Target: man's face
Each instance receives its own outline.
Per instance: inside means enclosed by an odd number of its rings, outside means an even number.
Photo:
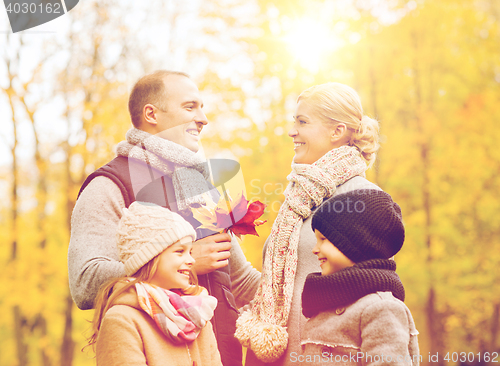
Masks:
[[[167,91],[167,111],[158,110],[156,118],[157,120],[156,131],[158,136],[183,146],[194,152],[199,151],[199,136],[203,127],[209,122],[202,110],[203,104],[200,92],[192,80],[182,75],[169,75],[164,80]]]

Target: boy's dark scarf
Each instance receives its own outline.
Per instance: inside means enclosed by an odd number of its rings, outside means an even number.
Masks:
[[[327,310],[346,306],[369,294],[381,291],[391,291],[395,297],[404,302],[405,295],[405,291],[402,283],[399,277],[395,272],[396,264],[393,260],[383,259],[374,259],[358,263],[328,276],[322,276],[321,273],[312,273],[307,276],[302,295],[302,311],[305,316],[310,318],[320,312]]]

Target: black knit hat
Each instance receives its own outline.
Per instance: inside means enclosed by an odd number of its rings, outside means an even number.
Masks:
[[[355,190],[331,198],[326,201],[317,209],[312,218],[312,229],[320,232],[347,257],[355,263],[377,258],[387,259],[396,254],[402,247],[405,235],[400,206],[394,202],[389,194],[379,190]]]

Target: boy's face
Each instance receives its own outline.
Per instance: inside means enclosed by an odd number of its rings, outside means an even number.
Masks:
[[[315,230],[315,234],[317,241],[316,245],[313,249],[313,253],[317,255],[322,270],[321,274],[324,276],[327,275],[332,274],[344,268],[349,267],[356,264],[348,258],[317,230]]]

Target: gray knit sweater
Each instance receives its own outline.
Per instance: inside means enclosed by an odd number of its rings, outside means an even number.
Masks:
[[[301,306],[301,296],[305,280],[309,273],[321,271],[317,257],[311,252],[316,243],[316,239],[311,227],[312,214],[305,220],[300,233],[298,248],[298,259],[291,307],[288,320],[287,329],[289,337],[288,342],[288,347],[283,356],[275,362],[270,364],[261,362],[249,349],[247,353],[246,364],[254,366],[262,365],[285,366],[285,365],[294,366],[299,363],[291,361],[290,355],[293,351],[296,354],[301,354],[301,348],[300,344],[302,336],[302,332],[307,319],[303,316]],[[350,191],[360,189],[381,189],[373,183],[362,177],[356,176],[338,187],[333,196]],[[265,253],[269,237],[265,244],[263,253]]]
[[[71,235],[68,253],[69,282],[71,294],[78,307],[83,310],[91,309],[100,286],[112,278],[125,276],[124,265],[120,262],[116,245],[116,231],[125,203],[119,187],[109,178],[102,176],[98,176],[91,181],[81,194],[77,201],[73,211],[71,222]],[[260,274],[246,259],[237,240],[233,236],[231,254],[229,262],[232,288],[234,297],[238,306],[241,307],[252,299],[260,281]]]
[[[290,354],[290,360],[296,364],[329,365],[334,364],[348,366],[377,365],[418,366],[420,361],[417,331],[410,311],[404,303],[393,296],[391,292],[378,292],[364,296],[351,305],[321,312],[309,320],[304,327],[302,344],[304,352]]]

